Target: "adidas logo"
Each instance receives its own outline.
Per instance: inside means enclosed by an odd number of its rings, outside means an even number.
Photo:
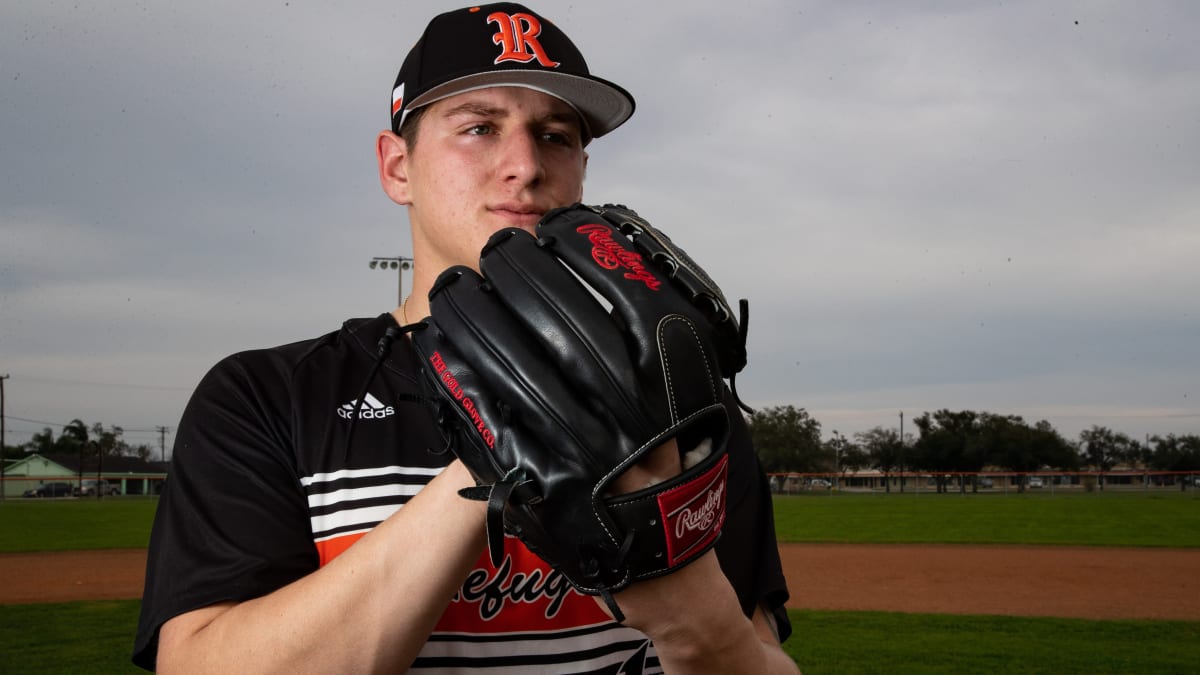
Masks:
[[[348,403],[344,404],[337,409],[337,414],[344,419],[351,419],[357,409],[359,419],[382,419],[395,414],[395,409],[391,406],[386,406],[372,395],[368,393],[364,399],[361,411],[356,400],[352,400]]]

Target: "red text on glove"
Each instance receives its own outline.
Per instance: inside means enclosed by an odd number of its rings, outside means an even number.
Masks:
[[[435,351],[429,358],[430,363],[439,377],[442,383],[453,398],[460,403],[462,408],[476,428],[488,448],[494,449],[495,439],[494,433],[489,429],[479,412],[473,400],[465,395],[463,388],[445,362],[440,353]]]
[[[576,231],[587,236],[592,245],[592,256],[596,263],[605,269],[612,270],[623,268],[628,270],[623,276],[627,279],[643,282],[650,290],[657,291],[661,288],[661,281],[654,277],[645,266],[641,255],[627,249],[613,238],[611,228],[601,224],[589,224],[578,227]]]

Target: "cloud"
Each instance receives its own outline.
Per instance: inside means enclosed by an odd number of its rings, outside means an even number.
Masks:
[[[1200,432],[1197,307],[1200,204],[1199,46],[1181,29],[1200,19],[1193,3],[806,3],[753,0],[735,7],[706,0],[676,7],[624,2],[543,8],[579,42],[594,72],[633,91],[639,110],[625,127],[591,145],[587,199],[627,203],[674,236],[733,296],[751,299],[751,366],[738,381],[742,395],[757,405],[795,404],[845,433],[940,407],[1047,416],[1067,433],[1098,422],[1132,433]],[[99,6],[9,2],[0,11],[0,355],[0,371],[11,372],[9,414],[47,421],[75,417],[138,428],[175,424],[183,404],[146,386],[185,392],[214,361],[229,352],[310,337],[335,329],[344,318],[386,312],[396,302],[395,276],[366,269],[370,256],[408,254],[406,216],[378,190],[371,149],[399,62],[441,3],[366,3],[352,12],[316,3],[158,5],[119,1]],[[118,384],[112,397],[64,381]]]

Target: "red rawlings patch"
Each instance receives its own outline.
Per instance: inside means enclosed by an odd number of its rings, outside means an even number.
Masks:
[[[726,490],[728,457],[724,456],[715,466],[690,481],[659,495],[658,502],[667,541],[668,566],[673,567],[688,560],[712,542],[719,534],[726,515]]]
[[[586,224],[578,227],[576,231],[587,236],[592,245],[592,257],[599,266],[608,270],[625,269],[624,278],[644,283],[650,290],[658,291],[663,283],[649,271],[643,261],[643,256],[626,248],[614,238],[612,228],[601,224]]]

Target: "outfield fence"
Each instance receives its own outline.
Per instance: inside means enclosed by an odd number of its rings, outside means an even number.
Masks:
[[[962,494],[1039,492],[1052,493],[1059,491],[1077,493],[1113,491],[1181,491],[1196,490],[1200,495],[1200,472],[1123,470],[1108,471],[1048,471],[1026,472],[996,471],[968,472],[846,472],[768,473],[771,490],[778,494],[794,494],[824,491],[898,493],[958,493]]]

